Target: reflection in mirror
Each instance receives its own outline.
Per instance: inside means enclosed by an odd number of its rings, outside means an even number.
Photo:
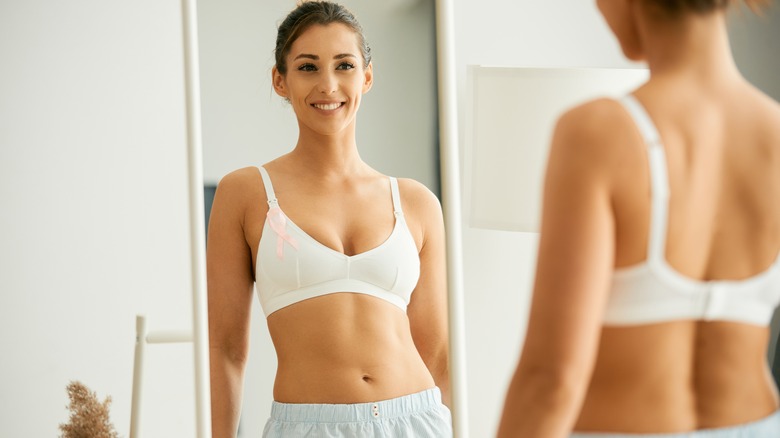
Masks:
[[[424,1],[370,3],[346,2],[360,21],[371,49],[372,65],[366,66],[358,34],[343,24],[309,27],[294,38],[284,67],[273,69],[277,27],[294,6],[288,1],[259,2],[249,5],[238,2],[200,1],[201,80],[203,92],[204,166],[207,185],[220,182],[210,211],[208,248],[213,405],[242,413],[241,418],[213,411],[215,437],[239,427],[240,437],[260,436],[275,399],[274,412],[290,409],[289,403],[344,403],[367,402],[408,397],[431,399],[436,418],[426,420],[432,428],[448,429],[447,409],[435,402],[438,386],[447,401],[449,389],[446,376],[447,318],[444,241],[441,212],[435,194],[439,191],[436,148],[436,93],[433,3]],[[243,401],[226,393],[227,382],[244,371],[244,384],[231,387],[235,393],[243,393]],[[261,307],[254,303],[253,281],[257,280]],[[383,404],[366,414],[382,416]],[[399,177],[396,184],[379,173]],[[255,167],[266,163],[266,176]]]

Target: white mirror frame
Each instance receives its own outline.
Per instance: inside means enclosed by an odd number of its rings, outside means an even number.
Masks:
[[[193,318],[193,345],[194,357],[196,434],[197,438],[211,438],[210,392],[208,342],[207,304],[205,260],[205,243],[203,232],[205,227],[204,208],[200,90],[197,21],[197,12],[195,0],[182,0],[182,19],[186,108],[186,130],[188,165],[188,181],[190,224],[190,241]]]
[[[436,0],[436,23],[439,125],[439,144],[442,200],[446,233],[449,311],[450,361],[450,384],[452,397],[453,429],[455,438],[468,438],[468,419],[464,314],[462,253],[461,202],[461,186],[458,139],[457,102],[453,0]]]

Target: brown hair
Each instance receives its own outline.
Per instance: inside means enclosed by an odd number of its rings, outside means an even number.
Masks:
[[[358,37],[358,42],[364,62],[366,68],[371,60],[371,52],[363,33],[363,29],[353,14],[344,6],[328,1],[304,1],[288,14],[278,28],[275,51],[276,70],[283,75],[287,72],[286,58],[294,41],[307,29],[313,25],[327,25],[333,23],[341,23],[350,28]]]
[[[646,1],[659,7],[668,13],[675,15],[685,12],[706,13],[719,9],[724,8],[740,0],[646,0]],[[772,0],[741,0],[751,9],[757,12],[769,4]]]

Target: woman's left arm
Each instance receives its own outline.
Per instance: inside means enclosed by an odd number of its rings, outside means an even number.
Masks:
[[[419,253],[420,259],[420,277],[407,310],[413,340],[422,358],[442,393],[444,403],[449,406],[450,402],[449,383],[448,348],[449,343],[445,239],[444,227],[441,206],[436,196],[420,183],[405,179],[401,192],[409,196],[404,196],[404,210],[412,213],[419,230],[421,245]]]
[[[498,432],[498,437],[553,438],[568,436],[575,422],[590,379],[600,337],[601,323],[614,261],[614,228],[611,195],[611,167],[614,160],[609,152],[608,113],[615,111],[614,102],[596,101],[572,110],[560,118],[555,130],[545,177],[542,222],[532,303],[522,355],[509,387]]]

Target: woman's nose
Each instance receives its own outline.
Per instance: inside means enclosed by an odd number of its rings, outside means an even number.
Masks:
[[[329,72],[322,73],[321,79],[319,84],[320,92],[324,94],[331,94],[335,92],[338,88],[338,84],[334,74]]]

